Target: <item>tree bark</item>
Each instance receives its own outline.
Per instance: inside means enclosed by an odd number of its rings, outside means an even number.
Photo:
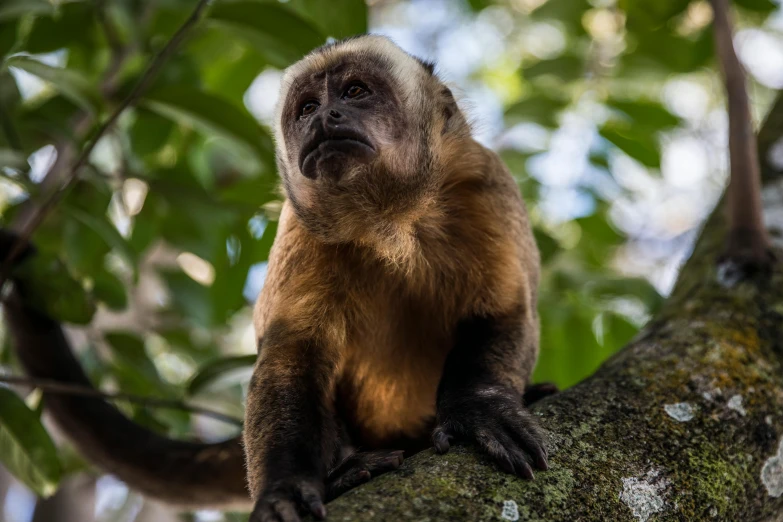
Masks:
[[[708,219],[693,254],[680,273],[679,281],[660,314],[625,348],[605,363],[592,377],[563,392],[533,405],[532,409],[548,432],[551,470],[537,473],[534,481],[524,481],[502,473],[470,448],[455,448],[443,457],[428,450],[408,459],[398,471],[380,477],[328,504],[330,520],[601,521],[667,520],[696,521],[783,520],[783,266],[783,171],[768,159],[769,146],[783,135],[783,98],[781,94],[760,134],[764,179],[763,197],[766,225],[778,251],[778,262],[769,273],[742,278],[731,265],[716,262],[724,244],[725,218],[721,207]]]

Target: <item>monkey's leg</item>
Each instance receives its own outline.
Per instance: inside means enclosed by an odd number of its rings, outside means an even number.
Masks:
[[[268,329],[262,344],[261,354],[250,383],[244,435],[250,491],[255,503],[250,522],[299,522],[301,513],[309,512],[321,520],[325,517],[325,480],[329,463],[333,462],[338,446],[338,431],[333,409],[333,384],[337,366],[335,354],[323,343],[313,339],[298,339],[284,332],[284,328],[274,325]]]
[[[382,451],[357,452],[350,455],[337,464],[328,474],[326,484],[326,496],[329,501],[381,474],[397,469],[402,464],[404,451],[400,450],[394,451],[380,450]]]
[[[504,317],[475,317],[461,322],[455,335],[456,343],[447,359],[437,393],[437,424],[433,434],[433,444],[439,453],[447,453],[451,439],[474,443],[505,471],[527,478],[533,478],[533,465],[542,471],[547,469],[547,454],[538,424],[522,403],[523,386],[518,376],[522,374],[522,366],[528,358],[524,352],[530,345],[526,340],[527,331],[521,317],[511,315]]]

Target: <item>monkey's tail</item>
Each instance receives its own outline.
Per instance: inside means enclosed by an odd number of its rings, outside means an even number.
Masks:
[[[56,423],[85,458],[102,470],[114,475],[136,490],[163,501],[188,507],[247,506],[250,501],[245,481],[243,448],[239,437],[219,443],[207,444],[175,440],[159,435],[127,418],[111,404],[101,398],[49,393],[44,393],[45,408]],[[90,387],[90,382],[74,355],[59,323],[25,304],[25,285],[34,283],[15,280],[14,288],[4,302],[5,318],[12,336],[15,350],[22,365],[31,377]],[[7,256],[17,236],[0,229],[0,260]]]

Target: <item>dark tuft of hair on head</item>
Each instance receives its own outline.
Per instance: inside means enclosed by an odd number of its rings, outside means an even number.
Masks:
[[[427,60],[422,59],[417,57],[416,59],[422,66],[430,75],[434,75],[435,73],[435,62]]]

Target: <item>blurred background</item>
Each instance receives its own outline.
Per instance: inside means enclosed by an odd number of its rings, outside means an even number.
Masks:
[[[370,31],[388,35],[412,54],[437,61],[437,72],[450,83],[472,121],[476,138],[501,154],[516,177],[529,208],[544,263],[540,302],[542,349],[534,380],[552,381],[565,389],[587,376],[633,337],[669,292],[700,224],[720,197],[726,178],[726,112],[713,58],[710,6],[705,0],[217,0],[140,100],[99,142],[79,180],[33,235],[40,254],[30,268],[44,284],[49,312],[69,325],[69,333],[93,382],[104,390],[180,400],[241,419],[245,389],[255,352],[250,308],[262,285],[280,207],[270,130],[282,69],[329,39]],[[60,183],[91,134],[136,83],[151,56],[162,48],[195,6],[195,0],[0,0],[0,225],[30,220],[30,202]],[[20,407],[0,407],[0,522],[242,520],[241,515],[206,511],[182,514],[142,499],[113,478],[90,471],[41,413],[40,392],[13,386]],[[750,94],[757,123],[783,82],[783,11],[777,0],[735,0],[738,52],[751,77]],[[237,434],[239,426],[182,410],[121,401],[116,404],[137,421],[172,436],[216,440]],[[3,335],[0,373],[22,374]],[[774,161],[783,162],[783,142],[771,150]]]

